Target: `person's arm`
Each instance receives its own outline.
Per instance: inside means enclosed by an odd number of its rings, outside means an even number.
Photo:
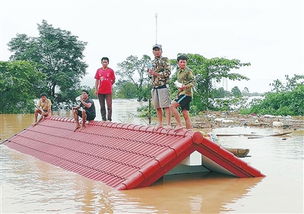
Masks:
[[[39,98],[37,105],[35,107],[39,110],[41,110],[41,102]]]
[[[92,103],[89,102],[91,101],[86,102],[82,99],[80,99],[81,104],[86,108],[90,108],[92,104]]]
[[[164,57],[162,58],[163,64],[162,68],[163,67],[161,72],[154,72],[157,73],[153,76],[157,76],[163,79],[167,79],[168,80],[171,74],[171,70],[170,65],[168,58]]]
[[[189,71],[188,76],[187,74],[187,79],[185,85],[182,87],[185,89],[189,89],[193,87],[194,87],[195,81],[194,75],[193,75],[192,71]]]
[[[96,79],[95,84],[95,94],[98,95],[98,92],[100,80]]]
[[[115,80],[116,80],[114,71],[112,69],[112,86],[115,82]]]
[[[100,82],[99,69],[98,69],[95,74],[95,77],[94,78],[96,79],[95,84],[95,94],[98,95],[99,85],[100,87]]]
[[[72,110],[77,110],[81,107],[79,106],[81,105],[72,107]]]
[[[52,104],[51,100],[48,100],[48,105],[47,114],[50,114],[51,112],[51,108]]]

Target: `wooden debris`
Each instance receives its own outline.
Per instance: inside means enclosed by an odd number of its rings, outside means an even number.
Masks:
[[[248,149],[244,149],[236,148],[238,149],[232,148],[224,148],[227,150],[235,155],[235,156],[240,157],[246,157],[248,154],[250,150]]]
[[[226,134],[225,133],[221,134],[216,134],[216,136],[221,137],[239,136],[245,136],[249,138],[247,139],[252,139],[264,137],[279,136],[287,135],[288,134],[293,133],[290,131],[288,132],[278,133],[269,135],[265,135],[249,134],[228,134],[230,133]]]
[[[286,135],[291,133],[293,132],[282,132],[284,133],[280,133],[269,135],[265,135],[253,136],[249,136],[248,139],[253,139],[265,137],[281,136]]]

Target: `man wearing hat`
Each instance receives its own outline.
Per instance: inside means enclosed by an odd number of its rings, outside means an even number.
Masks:
[[[163,126],[163,119],[162,117],[164,108],[166,115],[167,128],[171,127],[171,121],[170,108],[171,99],[170,101],[169,91],[167,87],[167,84],[171,73],[170,66],[168,58],[164,57],[162,57],[162,46],[158,44],[155,44],[152,49],[153,51],[154,59],[152,62],[152,69],[149,69],[148,72],[151,78],[152,90],[151,94],[152,96],[152,101],[157,113],[158,124],[157,126],[158,128]]]

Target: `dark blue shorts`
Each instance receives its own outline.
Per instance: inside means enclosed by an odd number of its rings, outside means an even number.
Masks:
[[[179,95],[177,99],[174,100],[178,103],[179,103],[180,107],[182,110],[186,110],[189,111],[190,109],[190,102],[192,101],[192,97],[190,96],[188,96],[184,94],[183,95]]]
[[[90,121],[95,119],[95,115],[91,114],[87,111],[86,110],[87,117],[87,121]],[[82,111],[78,110],[77,111],[77,115],[80,117],[82,117]]]

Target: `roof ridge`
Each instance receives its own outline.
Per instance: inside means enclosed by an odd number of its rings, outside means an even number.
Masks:
[[[142,125],[123,123],[119,123],[107,121],[90,121],[88,125],[98,126],[111,128],[115,128],[129,130],[137,131],[142,132],[163,134],[175,136],[181,136],[185,137],[187,135],[192,135],[194,132],[190,130],[176,130],[172,128],[162,128],[164,127],[157,128],[153,126],[146,125]],[[46,119],[63,122],[75,122],[73,118],[69,118],[57,116],[52,116]]]
[[[171,148],[170,146],[161,144],[160,143],[156,143],[150,142],[139,140],[134,139],[132,140],[129,138],[121,137],[117,137],[101,134],[97,133],[93,133],[81,131],[79,131],[80,133],[87,134],[95,135],[104,137],[113,139],[126,140],[124,141],[137,142],[143,144],[147,144],[156,146],[160,146],[164,148]],[[39,126],[42,126],[49,127],[57,129],[57,127],[45,125],[43,124],[39,124]],[[36,131],[35,129],[35,131],[31,129],[26,129],[29,131],[40,133],[46,134],[44,132]],[[69,129],[60,127],[60,129],[71,130]],[[59,137],[63,138],[69,139],[69,138],[62,136]],[[56,135],[48,134],[52,136],[58,137],[57,135]],[[97,145],[99,144],[94,144],[87,142],[88,143],[93,145]],[[75,139],[76,141],[80,141],[79,139]],[[182,137],[185,138],[186,136]],[[83,142],[85,142],[84,140]]]

